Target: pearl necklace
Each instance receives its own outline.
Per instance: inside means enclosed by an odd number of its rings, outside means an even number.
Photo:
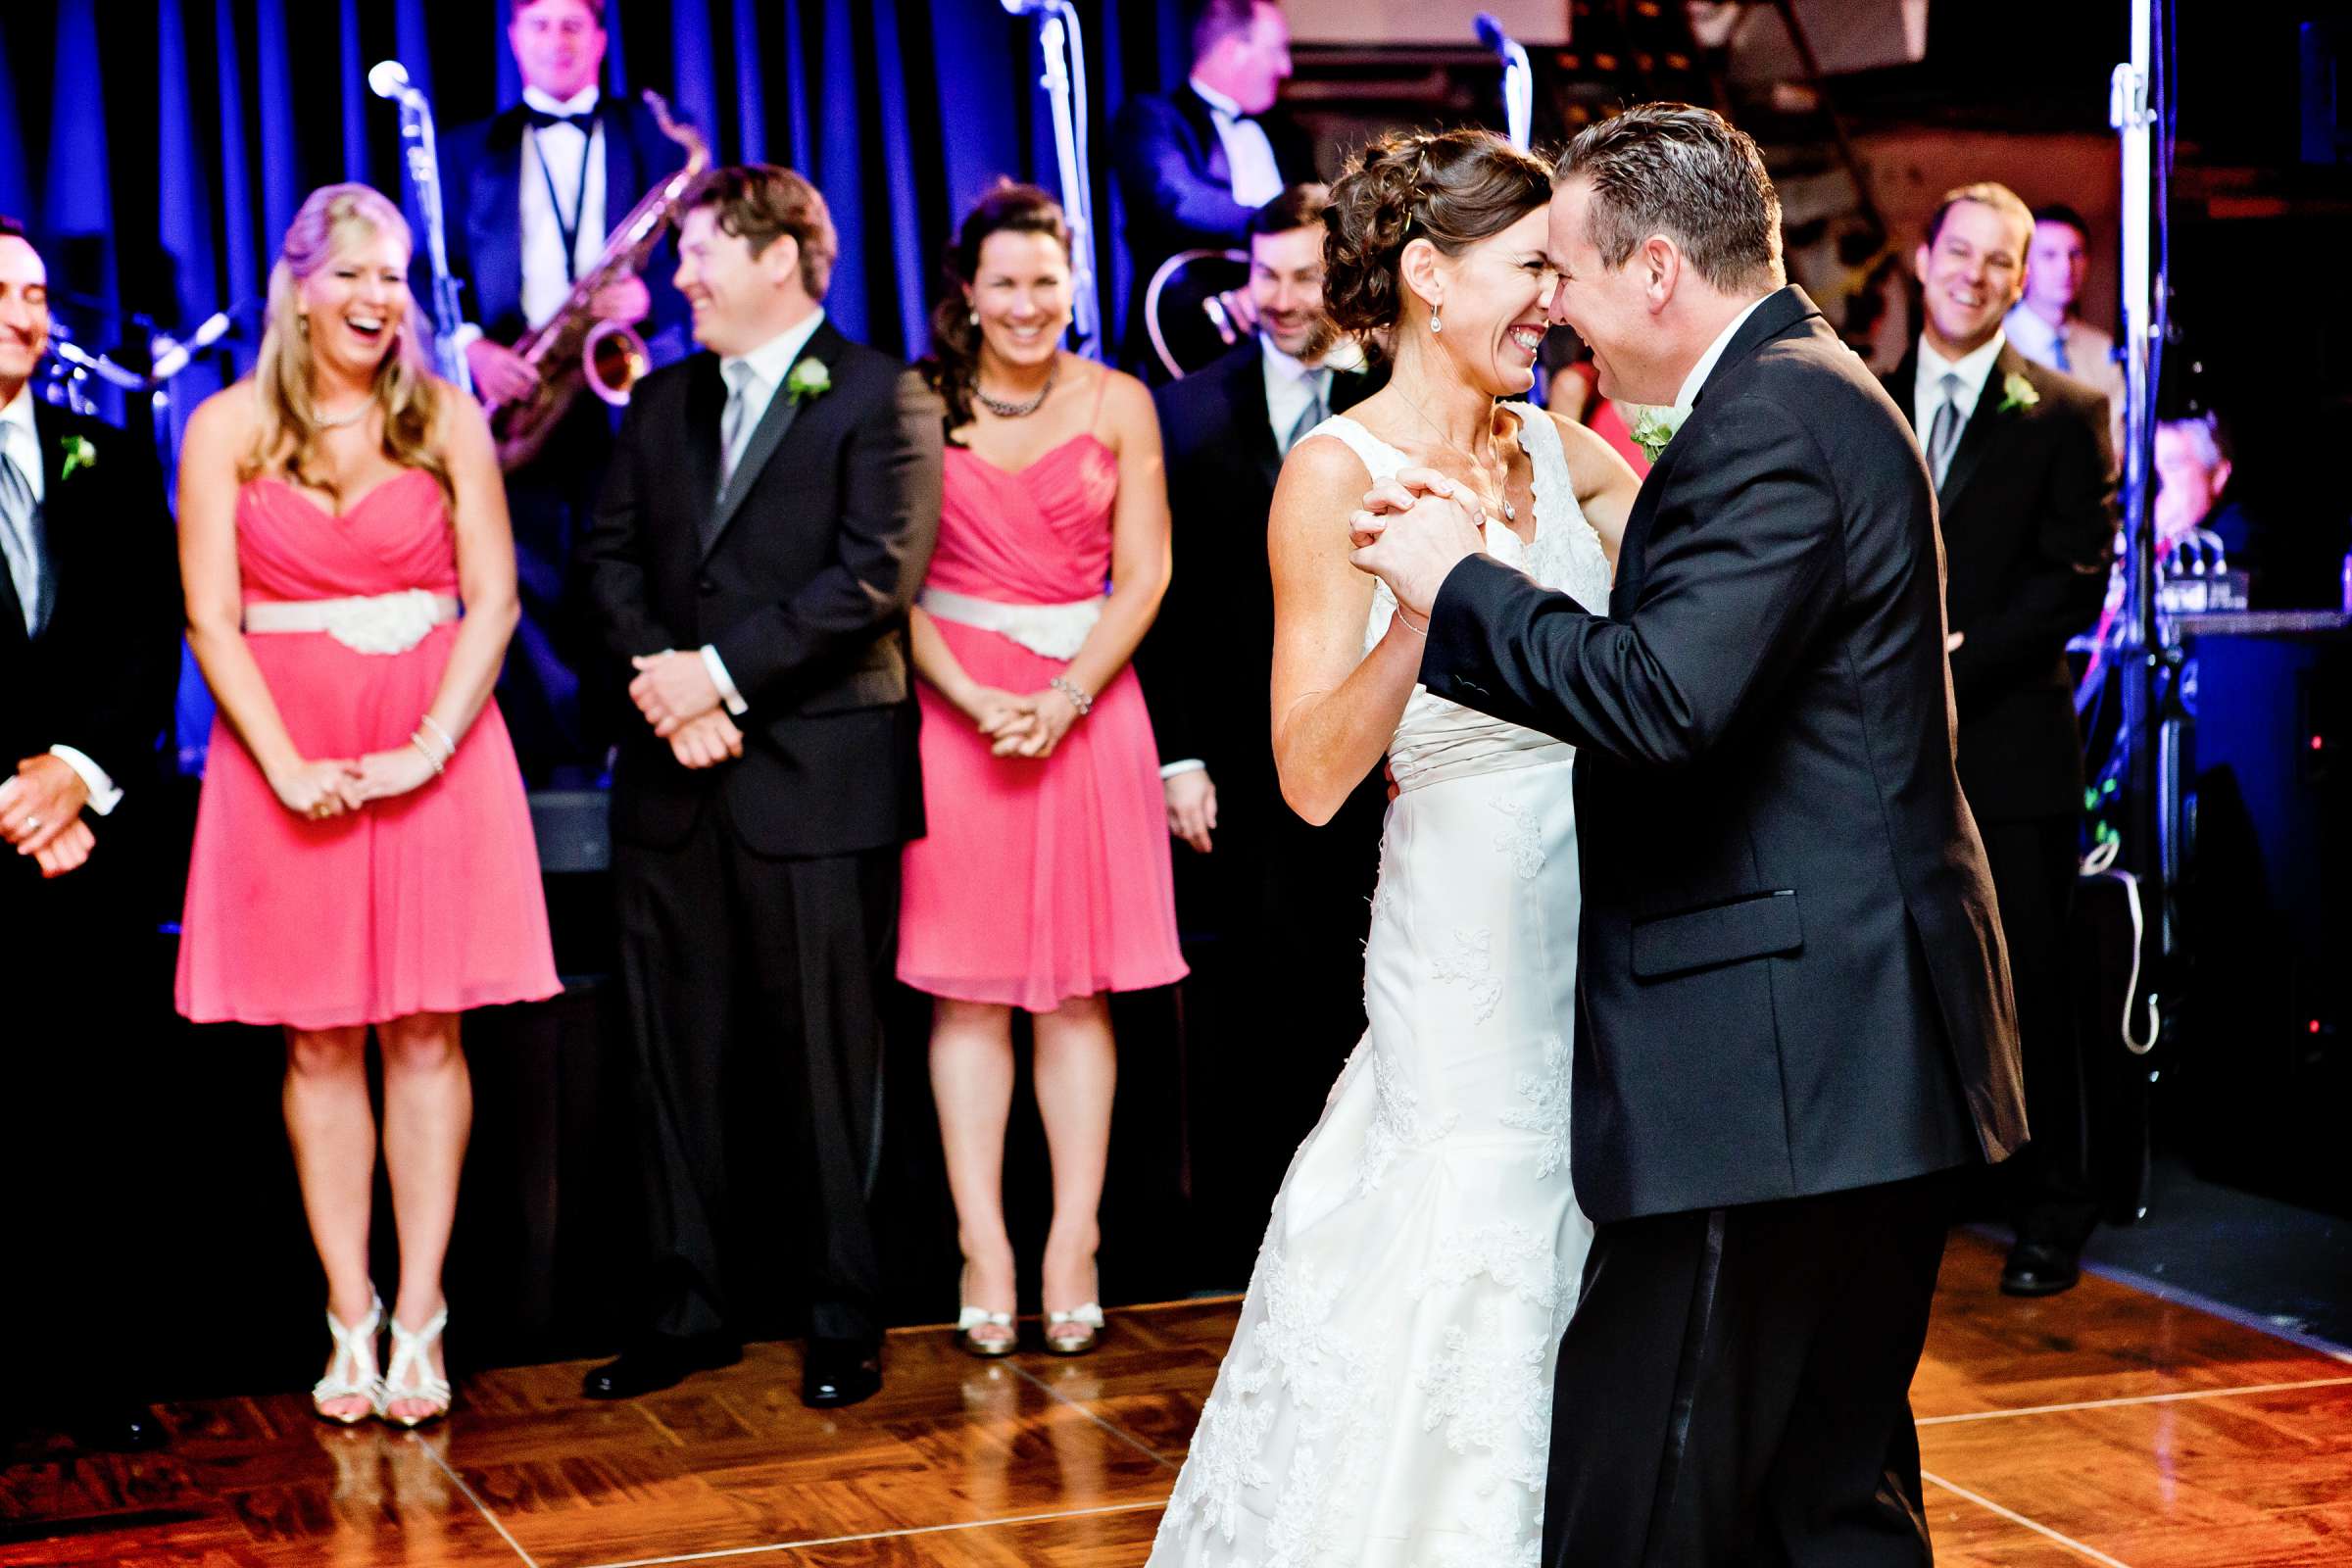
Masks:
[[[363,418],[375,401],[371,396],[365,399],[347,415],[330,418],[314,409],[313,423],[318,430],[332,430],[347,427],[356,423]]]

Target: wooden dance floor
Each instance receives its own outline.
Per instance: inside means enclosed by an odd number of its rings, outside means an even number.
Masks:
[[[165,1407],[175,1442],[158,1455],[81,1458],[21,1453],[0,1475],[0,1563],[220,1568],[718,1563],[731,1568],[860,1568],[915,1564],[980,1568],[1130,1568],[1141,1563],[1238,1309],[1229,1299],[1119,1310],[1100,1351],[1071,1362],[1033,1352],[991,1365],[960,1356],[943,1329],[893,1334],[882,1396],[829,1416],[800,1407],[793,1347],[756,1347],[741,1365],[634,1403],[599,1406],[578,1399],[576,1364],[500,1371],[468,1379],[451,1423],[424,1436],[324,1429],[293,1394]],[[2245,1568],[2352,1562],[2352,1359],[2318,1352],[2099,1278],[2042,1303],[1998,1296],[1999,1251],[1963,1234],[1947,1255],[1936,1316],[1915,1393],[1938,1561],[1945,1568]]]

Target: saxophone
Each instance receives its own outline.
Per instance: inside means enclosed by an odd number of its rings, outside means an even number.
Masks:
[[[595,317],[593,299],[607,284],[638,271],[710,160],[707,143],[692,125],[675,122],[663,97],[649,89],[642,94],[664,135],[688,150],[685,166],[650,189],[612,232],[595,263],[580,275],[559,311],[514,345],[516,353],[540,377],[531,393],[520,399],[488,407],[502,469],[511,471],[532,459],[573,404],[583,387],[610,406],[626,404],[635,381],[651,368],[645,341],[627,324]]]

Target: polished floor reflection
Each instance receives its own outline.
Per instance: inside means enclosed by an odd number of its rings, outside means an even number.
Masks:
[[[1101,1351],[1070,1362],[1032,1352],[992,1364],[960,1356],[940,1329],[893,1334],[884,1395],[847,1412],[805,1411],[792,1346],[757,1347],[739,1366],[633,1403],[589,1406],[577,1398],[578,1366],[515,1368],[467,1380],[450,1424],[424,1436],[321,1428],[296,1394],[170,1406],[171,1449],[133,1458],[19,1451],[0,1473],[0,1564],[121,1565],[124,1568],[373,1568],[384,1563],[585,1568],[696,1561],[762,1568],[1133,1568],[1140,1564],[1237,1312],[1232,1299],[1118,1311]],[[1946,1568],[2054,1568],[2087,1562],[2136,1568],[2252,1568],[2352,1563],[2352,1363],[2095,1277],[2063,1298],[2021,1303],[1997,1296],[1998,1251],[1964,1235],[1954,1239],[1915,1396],[1939,1563]]]

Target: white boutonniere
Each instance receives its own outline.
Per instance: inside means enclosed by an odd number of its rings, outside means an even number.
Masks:
[[[72,477],[78,469],[95,467],[98,458],[96,447],[84,436],[76,433],[62,436],[59,445],[64,458],[60,472],[61,482]]]
[[[2005,413],[2015,410],[2029,409],[2040,402],[2040,395],[2030,380],[2022,373],[2012,372],[2005,376],[2003,384],[2003,398],[1996,408],[1996,413]]]
[[[1670,407],[1644,406],[1632,426],[1631,437],[1642,449],[1650,464],[1654,466],[1666,447],[1678,432],[1680,425],[1687,416],[1687,412]]]
[[[822,395],[831,388],[829,369],[823,362],[805,358],[795,364],[786,378],[785,391],[791,403],[796,406]]]

